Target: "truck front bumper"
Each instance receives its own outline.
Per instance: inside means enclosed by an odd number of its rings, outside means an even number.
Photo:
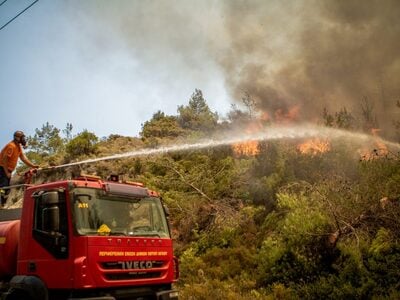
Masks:
[[[168,290],[164,291],[158,292],[156,294],[156,299],[159,300],[178,300],[178,291],[174,290]],[[100,297],[95,297],[73,298],[69,298],[66,300],[116,300],[116,298],[112,296],[104,296]],[[140,296],[135,298],[133,299],[147,299],[147,296]],[[152,298],[153,299],[154,295]]]
[[[166,290],[168,291],[164,291],[156,293],[157,299],[158,300],[177,300],[178,298],[178,291],[174,290]]]

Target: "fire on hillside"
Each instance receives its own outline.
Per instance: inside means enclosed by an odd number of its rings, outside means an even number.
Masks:
[[[272,125],[281,124],[285,126],[296,122],[299,111],[298,107],[294,107],[294,108],[286,112],[279,110],[271,117],[268,113],[265,112],[259,113],[259,117],[248,123],[246,127],[245,132],[251,135],[257,134],[263,131]],[[300,155],[317,156],[332,151],[332,137],[324,135],[324,137],[315,135],[316,136],[304,139],[294,146]],[[371,129],[372,138],[368,139],[369,142],[357,150],[354,149],[355,153],[358,154],[361,160],[368,160],[380,158],[387,156],[389,152],[386,143],[378,135],[381,129]],[[257,156],[260,152],[259,141],[250,139],[247,141],[232,144],[232,149],[236,157],[249,156]]]
[[[298,151],[303,154],[307,154],[312,156],[319,155],[317,154],[328,152],[331,148],[330,142],[326,139],[317,138],[313,138],[302,143],[297,146]]]
[[[388,148],[386,145],[378,135],[378,133],[382,130],[375,128],[371,128],[371,133],[374,138],[374,143],[372,146],[366,147],[359,149],[358,153],[359,153],[361,160],[371,160],[376,159],[387,156],[389,152]]]

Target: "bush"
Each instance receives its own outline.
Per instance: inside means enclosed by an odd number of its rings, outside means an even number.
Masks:
[[[98,139],[96,135],[93,133],[89,132],[85,129],[83,132],[79,134],[68,142],[66,146],[66,152],[70,159],[73,159],[84,155],[89,156],[96,153],[97,147],[97,143]]]

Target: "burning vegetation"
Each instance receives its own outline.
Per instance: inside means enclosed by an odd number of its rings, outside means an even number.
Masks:
[[[361,160],[370,160],[377,159],[385,157],[389,154],[389,150],[387,146],[384,142],[379,136],[378,133],[382,130],[374,128],[370,130],[373,137],[373,142],[370,146],[366,146],[360,149],[359,148],[359,152]]]
[[[297,146],[298,151],[302,154],[315,155],[316,155],[330,151],[331,147],[330,143],[328,140],[324,140],[319,138],[313,138],[302,143]]]
[[[258,154],[260,152],[258,146],[259,142],[255,140],[251,141],[244,142],[238,143],[234,143],[232,146],[232,148],[236,157],[245,156],[254,156]]]

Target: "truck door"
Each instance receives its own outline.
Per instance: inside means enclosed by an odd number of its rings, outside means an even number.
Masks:
[[[26,260],[21,263],[22,270],[25,269],[25,274],[38,276],[45,282],[48,288],[70,288],[72,283],[72,264],[69,260],[70,255],[68,222],[67,195],[65,189],[57,188],[58,189],[36,191],[32,196],[34,202],[33,209],[32,229],[29,244],[27,244],[28,251],[25,256]]]

